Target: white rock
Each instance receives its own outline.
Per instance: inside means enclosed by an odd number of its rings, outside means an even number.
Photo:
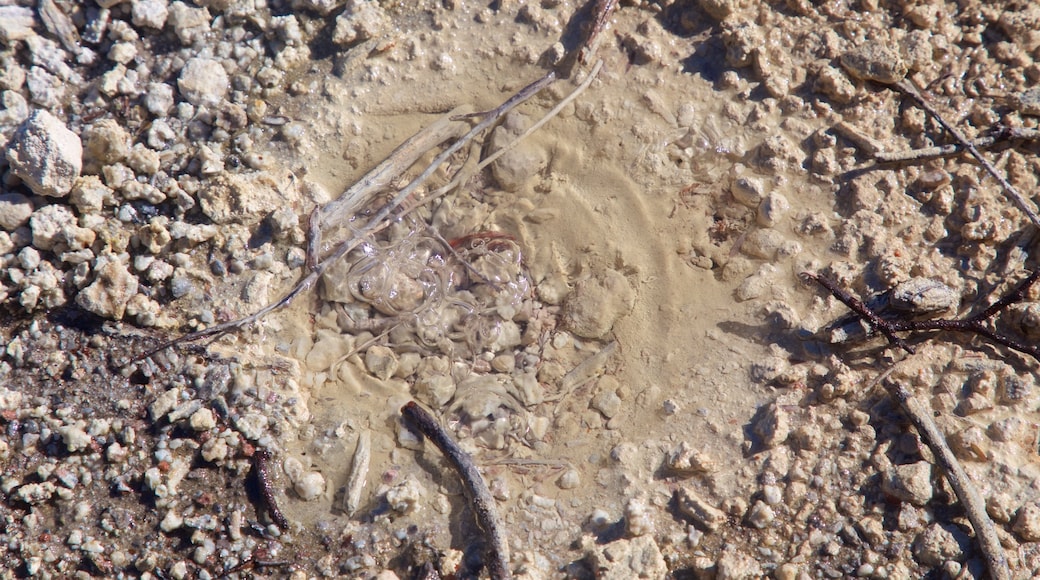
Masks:
[[[388,347],[379,345],[371,346],[366,352],[364,359],[365,365],[368,371],[374,376],[384,381],[393,376],[398,367],[398,358],[394,351]]]
[[[69,193],[82,168],[83,149],[79,137],[67,128],[61,121],[45,110],[37,109],[22,124],[12,139],[6,154],[12,173],[24,181],[35,194],[62,198]]]
[[[208,407],[196,410],[189,419],[189,423],[193,430],[198,431],[206,431],[215,427],[216,423],[214,414]]]
[[[333,34],[333,42],[340,44],[348,44],[364,41],[381,35],[391,26],[391,20],[376,0],[349,0],[343,13],[338,16]]]
[[[65,425],[56,430],[62,438],[69,452],[76,452],[85,449],[90,446],[92,439],[83,429],[81,425]]]
[[[187,101],[195,105],[204,105],[215,106],[222,102],[228,90],[228,77],[226,71],[219,61],[202,57],[195,57],[187,61],[178,79],[178,87],[181,93]]]
[[[148,91],[143,100],[146,109],[152,114],[161,117],[166,116],[174,104],[174,90],[172,86],[166,83],[155,82],[148,85]]]
[[[708,503],[691,490],[685,487],[680,487],[676,493],[677,503],[679,511],[708,531],[715,531],[727,520],[724,512]]]
[[[266,430],[268,425],[268,417],[260,413],[248,413],[234,419],[234,424],[243,437],[253,441],[259,440]]]
[[[913,544],[913,553],[918,562],[930,566],[939,566],[948,560],[963,561],[965,557],[964,552],[971,544],[970,538],[964,533],[949,525],[945,526],[937,523],[933,523],[917,536]]]
[[[89,168],[96,172],[103,166],[120,162],[129,154],[131,143],[131,138],[128,132],[113,119],[103,119],[87,128],[83,134],[83,157]]]
[[[570,468],[565,471],[557,480],[557,485],[562,489],[575,489],[580,483],[580,475],[577,470]]]
[[[775,511],[768,505],[761,501],[756,501],[749,511],[747,517],[748,522],[757,528],[762,529],[768,526],[775,518]]]
[[[40,250],[49,251],[65,242],[65,233],[71,228],[76,227],[76,218],[69,208],[63,205],[47,205],[34,212],[30,219],[30,225],[32,233],[32,245]]]
[[[762,567],[757,560],[738,548],[727,546],[723,551],[716,565],[716,580],[741,580],[749,578],[757,578],[763,575]]]
[[[654,530],[653,519],[649,507],[643,498],[633,497],[626,503],[625,512],[625,519],[626,529],[629,535],[633,537],[651,534]]]
[[[137,277],[130,273],[125,265],[116,257],[110,255],[98,257],[98,263],[95,267],[96,277],[93,283],[78,294],[76,298],[76,303],[86,310],[102,317],[117,320],[122,319],[128,302],[137,292],[139,283]]]
[[[184,521],[183,517],[178,514],[176,510],[169,509],[160,524],[160,529],[165,532],[170,532],[180,528],[183,525]]]
[[[15,493],[16,497],[23,502],[32,505],[44,502],[48,500],[54,495],[56,488],[55,484],[49,481],[39,483],[32,483],[21,486]]]
[[[179,400],[181,392],[179,388],[174,388],[161,393],[149,406],[149,412],[153,422],[157,421],[163,417],[173,409]]]
[[[786,197],[781,194],[774,192],[770,192],[759,205],[757,215],[757,222],[764,227],[774,227],[790,209],[790,204]]]
[[[35,15],[33,8],[22,6],[0,6],[0,42],[9,46],[15,41],[22,40],[34,35]]]
[[[591,408],[595,409],[608,419],[613,418],[620,410],[622,405],[622,401],[615,391],[611,390],[605,390],[595,395],[590,403]]]
[[[931,479],[932,465],[925,460],[911,464],[897,465],[888,470],[882,482],[882,491],[893,498],[911,503],[916,506],[924,506],[931,499],[933,492],[933,487]]]
[[[21,405],[24,395],[18,391],[14,391],[1,387],[0,388],[0,410],[16,410]]]
[[[761,437],[763,445],[767,448],[772,448],[786,441],[790,433],[790,414],[782,407],[774,402],[767,407],[753,428],[755,434]]]
[[[209,31],[210,13],[205,7],[198,8],[179,1],[171,3],[169,10],[168,22],[173,28],[183,45],[190,45],[196,38]]]
[[[623,274],[613,270],[608,270],[599,278],[591,278],[579,281],[565,302],[563,317],[565,327],[579,337],[599,339],[609,333],[616,321],[630,312],[634,305],[635,291]]]
[[[3,105],[3,109],[0,113],[0,125],[16,125],[21,123],[29,116],[29,109],[27,101],[20,93],[15,90],[5,90],[0,97],[0,101]],[[6,145],[10,139],[10,135],[5,131],[0,137],[0,145]]]
[[[169,10],[168,8],[169,4],[167,0],[133,0],[132,5],[132,20],[133,24],[157,29],[161,29],[164,25],[168,16]]]
[[[1013,528],[1014,532],[1027,542],[1035,542],[1040,541],[1040,503],[1032,502],[1026,504],[1018,511]]]
[[[39,66],[31,66],[26,79],[26,85],[29,91],[30,101],[45,109],[55,109],[60,107],[65,97],[66,82],[56,75],[52,74],[44,68]]]
[[[294,0],[293,5],[295,8],[315,11],[322,16],[326,16],[344,4],[344,0]]]
[[[311,471],[303,474],[294,482],[294,489],[301,498],[306,501],[312,501],[318,499],[324,493],[326,484],[325,479],[319,472]]]
[[[600,580],[630,580],[634,578],[665,578],[668,574],[668,569],[659,548],[651,535],[643,535],[628,539],[619,540],[603,545],[597,545],[590,539],[582,543],[588,552],[587,560],[592,569],[594,577]]]
[[[548,155],[545,150],[529,141],[525,141],[518,144],[499,158],[492,166],[492,172],[496,181],[503,190],[513,192],[518,190],[548,164]],[[505,147],[514,141],[534,123],[530,118],[520,113],[512,112],[504,118],[502,123],[492,133],[488,152],[493,153]]]
[[[102,182],[97,175],[86,175],[80,177],[76,182],[69,196],[69,200],[81,214],[98,214],[103,208],[105,203],[114,204],[114,192]]]
[[[385,497],[390,508],[395,511],[402,514],[407,514],[414,511],[418,508],[420,501],[426,494],[426,490],[418,481],[411,477],[408,478],[391,488],[387,491]]]
[[[33,211],[33,205],[28,197],[17,193],[0,194],[0,229],[7,231],[13,231],[27,223]]]

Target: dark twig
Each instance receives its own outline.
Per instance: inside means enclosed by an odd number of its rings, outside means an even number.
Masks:
[[[253,466],[261,501],[264,507],[275,524],[283,530],[289,530],[289,523],[278,507],[268,471],[268,462],[270,459],[270,453],[265,449],[260,448],[255,451],[253,457],[254,462]]]
[[[511,576],[509,565],[509,547],[496,510],[495,501],[472,459],[466,452],[462,450],[433,417],[413,401],[406,404],[401,410],[402,415],[438,448],[461,478],[470,500],[478,524],[489,537],[489,543],[487,550],[489,575],[494,580],[508,580]]]
[[[590,62],[595,50],[596,39],[606,26],[609,17],[617,4],[617,0],[596,0],[596,4],[594,8],[595,13],[595,17],[586,32],[586,35],[578,52],[578,60],[583,64]]]
[[[840,287],[834,282],[826,278],[810,272],[804,272],[801,276],[805,279],[814,281],[830,291],[832,295],[852,310],[875,329],[885,335],[891,344],[898,346],[907,352],[913,354],[914,350],[902,339],[894,334],[899,331],[893,323],[882,318],[861,301]]]
[[[985,508],[985,504],[947,443],[945,437],[932,418],[933,411],[917,398],[902,384],[889,378],[894,366],[879,377],[877,382],[883,383],[888,392],[899,404],[918,432],[921,439],[930,449],[936,461],[942,469],[971,523],[992,579],[997,580],[1010,580],[1011,576],[1007,559],[1000,542],[996,529]]]
[[[994,331],[987,323],[1000,312],[1009,306],[1024,300],[1029,289],[1040,277],[1040,270],[1036,270],[1014,288],[1002,296],[999,300],[976,315],[963,319],[913,320],[892,320],[884,319],[861,301],[839,287],[832,281],[813,273],[802,273],[803,278],[815,281],[826,289],[836,298],[845,304],[877,331],[885,335],[891,343],[900,347],[909,352],[914,352],[896,333],[905,332],[926,332],[939,331],[958,332],[982,336],[996,343],[1031,356],[1040,362],[1040,344],[1034,344]]]
[[[910,97],[942,126],[965,149],[998,181],[1015,204],[1027,215],[1034,225],[1040,228],[1040,217],[1034,208],[1033,204],[1029,201],[980,153],[979,149],[958,130],[944,119],[940,113],[932,106],[909,80],[903,79],[893,85]]]

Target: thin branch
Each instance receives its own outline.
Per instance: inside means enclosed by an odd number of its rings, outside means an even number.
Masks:
[[[914,162],[959,154],[967,149],[959,143],[895,152],[876,151],[871,154],[875,161],[879,163],[891,163]],[[1040,130],[1033,129],[1000,127],[996,132],[976,139],[969,142],[977,149],[982,151],[1003,143],[1018,141],[1040,141]]]
[[[507,580],[511,578],[508,543],[497,513],[495,501],[472,459],[466,452],[462,450],[434,418],[413,401],[402,407],[401,414],[438,448],[461,479],[465,488],[478,524],[489,537],[489,544],[487,550],[489,574],[493,580]]]
[[[1007,559],[1002,547],[994,524],[985,509],[985,504],[947,443],[945,437],[932,418],[933,413],[902,384],[887,377],[895,367],[891,367],[879,380],[898,403],[917,430],[923,442],[930,448],[935,459],[943,471],[971,523],[991,577],[994,580],[1008,580],[1012,578]]]
[[[929,103],[912,83],[906,79],[902,79],[893,85],[910,97],[952,135],[957,142],[965,149],[998,181],[1015,204],[1027,215],[1034,225],[1040,228],[1040,218],[1031,202],[1026,199],[980,152],[962,133],[944,119],[940,113]]]

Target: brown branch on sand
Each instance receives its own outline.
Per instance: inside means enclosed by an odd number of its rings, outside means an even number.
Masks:
[[[995,331],[990,323],[995,316],[1009,306],[1024,300],[1028,291],[1040,277],[1040,270],[1035,270],[1028,277],[994,303],[979,313],[964,319],[907,320],[883,318],[863,302],[830,280],[817,274],[806,272],[801,275],[804,279],[813,281],[824,287],[837,299],[847,306],[876,331],[884,335],[891,343],[910,353],[915,351],[896,333],[909,332],[933,332],[937,331],[956,332],[982,336],[996,343],[1030,356],[1040,362],[1040,344],[1036,344]]]
[[[508,580],[511,576],[509,565],[509,549],[504,530],[497,515],[495,500],[470,456],[458,446],[451,437],[432,416],[413,401],[402,407],[401,414],[440,450],[462,481],[478,524],[488,537],[487,556],[487,566],[491,580]]]
[[[874,384],[883,384],[891,397],[897,401],[906,415],[917,430],[922,441],[928,446],[954,492],[974,530],[975,535],[992,580],[1010,580],[1012,575],[995,526],[986,511],[984,502],[949,446],[944,435],[933,419],[933,411],[911,393],[903,384],[889,378],[897,366],[893,365],[875,380]]]

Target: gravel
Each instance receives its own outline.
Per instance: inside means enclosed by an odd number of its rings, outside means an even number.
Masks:
[[[496,283],[433,261],[443,244],[399,224],[377,239],[294,313],[205,347],[177,349],[129,364],[159,341],[264,307],[305,270],[306,216],[346,179],[369,168],[402,139],[403,116],[447,111],[468,98],[479,108],[525,83],[535,63],[561,59],[558,43],[577,4],[570,0],[490,7],[452,1],[408,6],[365,0],[43,2],[0,5],[0,302],[0,515],[6,518],[0,556],[21,574],[55,577],[215,578],[224,575],[411,577],[427,562],[447,574],[472,572],[474,554],[451,548],[473,540],[459,490],[444,466],[414,452],[420,445],[395,413],[409,397],[435,408],[483,470],[513,538],[516,577],[908,577],[973,574],[981,560],[931,459],[885,396],[866,388],[878,361],[896,357],[881,346],[869,356],[813,337],[822,329],[853,344],[862,331],[828,326],[846,312],[838,302],[798,285],[796,273],[819,270],[861,296],[885,296],[906,316],[948,316],[983,303],[1030,263],[1025,222],[975,168],[955,158],[863,171],[863,145],[897,151],[940,139],[925,116],[878,86],[906,78],[925,87],[972,139],[998,123],[1035,129],[1039,7],[1023,2],[976,9],[929,3],[756,6],[729,0],[627,3],[617,11],[602,43],[604,75],[549,127],[502,158],[466,193],[415,213],[440,228],[463,255]],[[902,378],[933,406],[954,450],[985,498],[1018,574],[1039,568],[1040,518],[1033,473],[1037,362],[966,341],[924,343]],[[352,444],[363,433],[372,437],[372,468],[356,515],[340,511]],[[272,451],[271,488],[292,524],[282,529],[252,492],[259,448]],[[1008,149],[1001,167],[1022,190],[1036,189],[1037,157],[1028,146]],[[1032,296],[996,324],[1036,338]],[[496,150],[535,120],[520,112],[508,116],[486,145]],[[495,78],[473,77],[480,62],[494,62]],[[682,301],[654,284],[675,278]],[[567,173],[595,164],[593,177]]]

